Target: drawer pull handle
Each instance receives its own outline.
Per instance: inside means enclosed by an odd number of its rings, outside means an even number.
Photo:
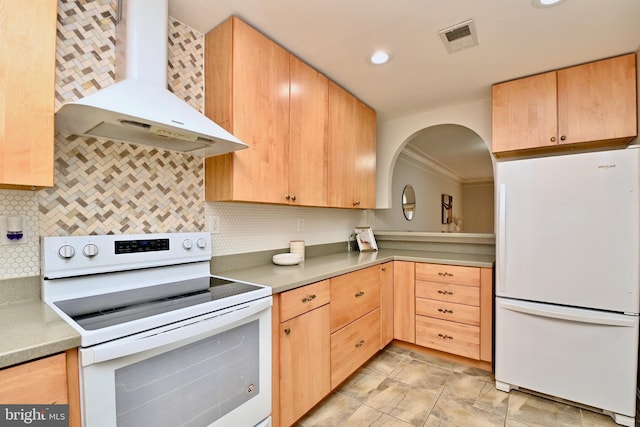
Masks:
[[[358,348],[363,346],[365,342],[366,341],[362,339],[357,343],[356,342],[355,347]]]
[[[444,290],[438,290],[439,295],[440,294],[447,295],[453,295],[454,293],[450,291]]]
[[[453,336],[448,335],[439,333],[438,336],[439,337],[443,339],[453,339]]]
[[[453,311],[448,309],[438,308],[438,311],[445,314],[453,314]]]
[[[361,297],[365,295],[365,292],[363,291],[359,291],[359,292],[355,294],[355,296],[356,298]]]
[[[290,328],[285,328],[284,331],[285,334],[288,335],[292,332],[291,331]]]
[[[302,301],[304,303],[309,302],[316,298],[316,296],[314,293],[303,298]]]
[[[454,275],[452,273],[446,272],[438,272],[438,275],[444,277],[453,277]]]

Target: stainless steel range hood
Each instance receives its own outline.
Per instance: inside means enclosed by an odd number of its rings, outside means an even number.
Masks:
[[[123,18],[117,25],[118,38],[124,38],[125,49],[117,54],[116,73],[124,76],[123,80],[77,101],[63,104],[55,115],[55,130],[65,133],[103,138],[124,142],[147,145],[207,157],[247,148],[247,145],[167,90],[168,0],[124,0]],[[120,60],[121,53],[124,59]]]

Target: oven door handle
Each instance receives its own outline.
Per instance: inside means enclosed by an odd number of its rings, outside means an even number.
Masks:
[[[87,366],[155,349],[164,346],[195,338],[204,337],[220,333],[256,314],[271,307],[273,298],[269,297],[247,303],[228,309],[206,315],[167,326],[158,332],[148,331],[141,337],[135,336],[103,344],[90,348],[81,349],[81,366]]]

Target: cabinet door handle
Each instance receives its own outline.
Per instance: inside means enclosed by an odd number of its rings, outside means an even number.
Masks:
[[[450,291],[444,290],[438,290],[439,295],[440,294],[447,295],[453,295],[454,293]]]
[[[288,200],[290,200],[291,196],[289,195],[285,195],[285,199]]]
[[[302,301],[304,303],[309,302],[316,298],[316,296],[314,293],[303,298]]]
[[[291,196],[291,200],[294,201],[296,200],[296,196],[294,195],[295,196]]]
[[[560,137],[561,141],[565,141],[566,139],[566,135],[563,135]]]
[[[453,314],[453,311],[448,309],[438,308],[438,311],[445,314]]]
[[[291,331],[290,328],[285,328],[284,331],[285,334],[288,335],[292,332]]]
[[[445,334],[438,333],[438,337],[442,338],[443,339],[453,339],[453,336],[452,336]]]
[[[366,341],[362,339],[357,343],[356,342],[355,347],[358,348],[363,346],[365,342]]]
[[[454,275],[452,273],[446,272],[438,272],[438,275],[444,277],[453,277]]]
[[[382,267],[381,270],[381,271],[385,272],[386,271],[386,267]]]
[[[363,291],[359,291],[359,292],[355,294],[356,299],[357,298],[365,295],[365,292]]]
[[[552,142],[556,142],[556,137],[554,136],[550,138],[551,143]]]

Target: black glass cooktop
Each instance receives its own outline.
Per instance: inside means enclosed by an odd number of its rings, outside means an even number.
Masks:
[[[55,305],[82,327],[87,330],[95,330],[110,326],[124,323],[199,304],[206,303],[257,290],[262,288],[258,286],[211,277],[200,278],[99,295],[79,298],[56,302]],[[224,303],[219,308],[225,308]]]

